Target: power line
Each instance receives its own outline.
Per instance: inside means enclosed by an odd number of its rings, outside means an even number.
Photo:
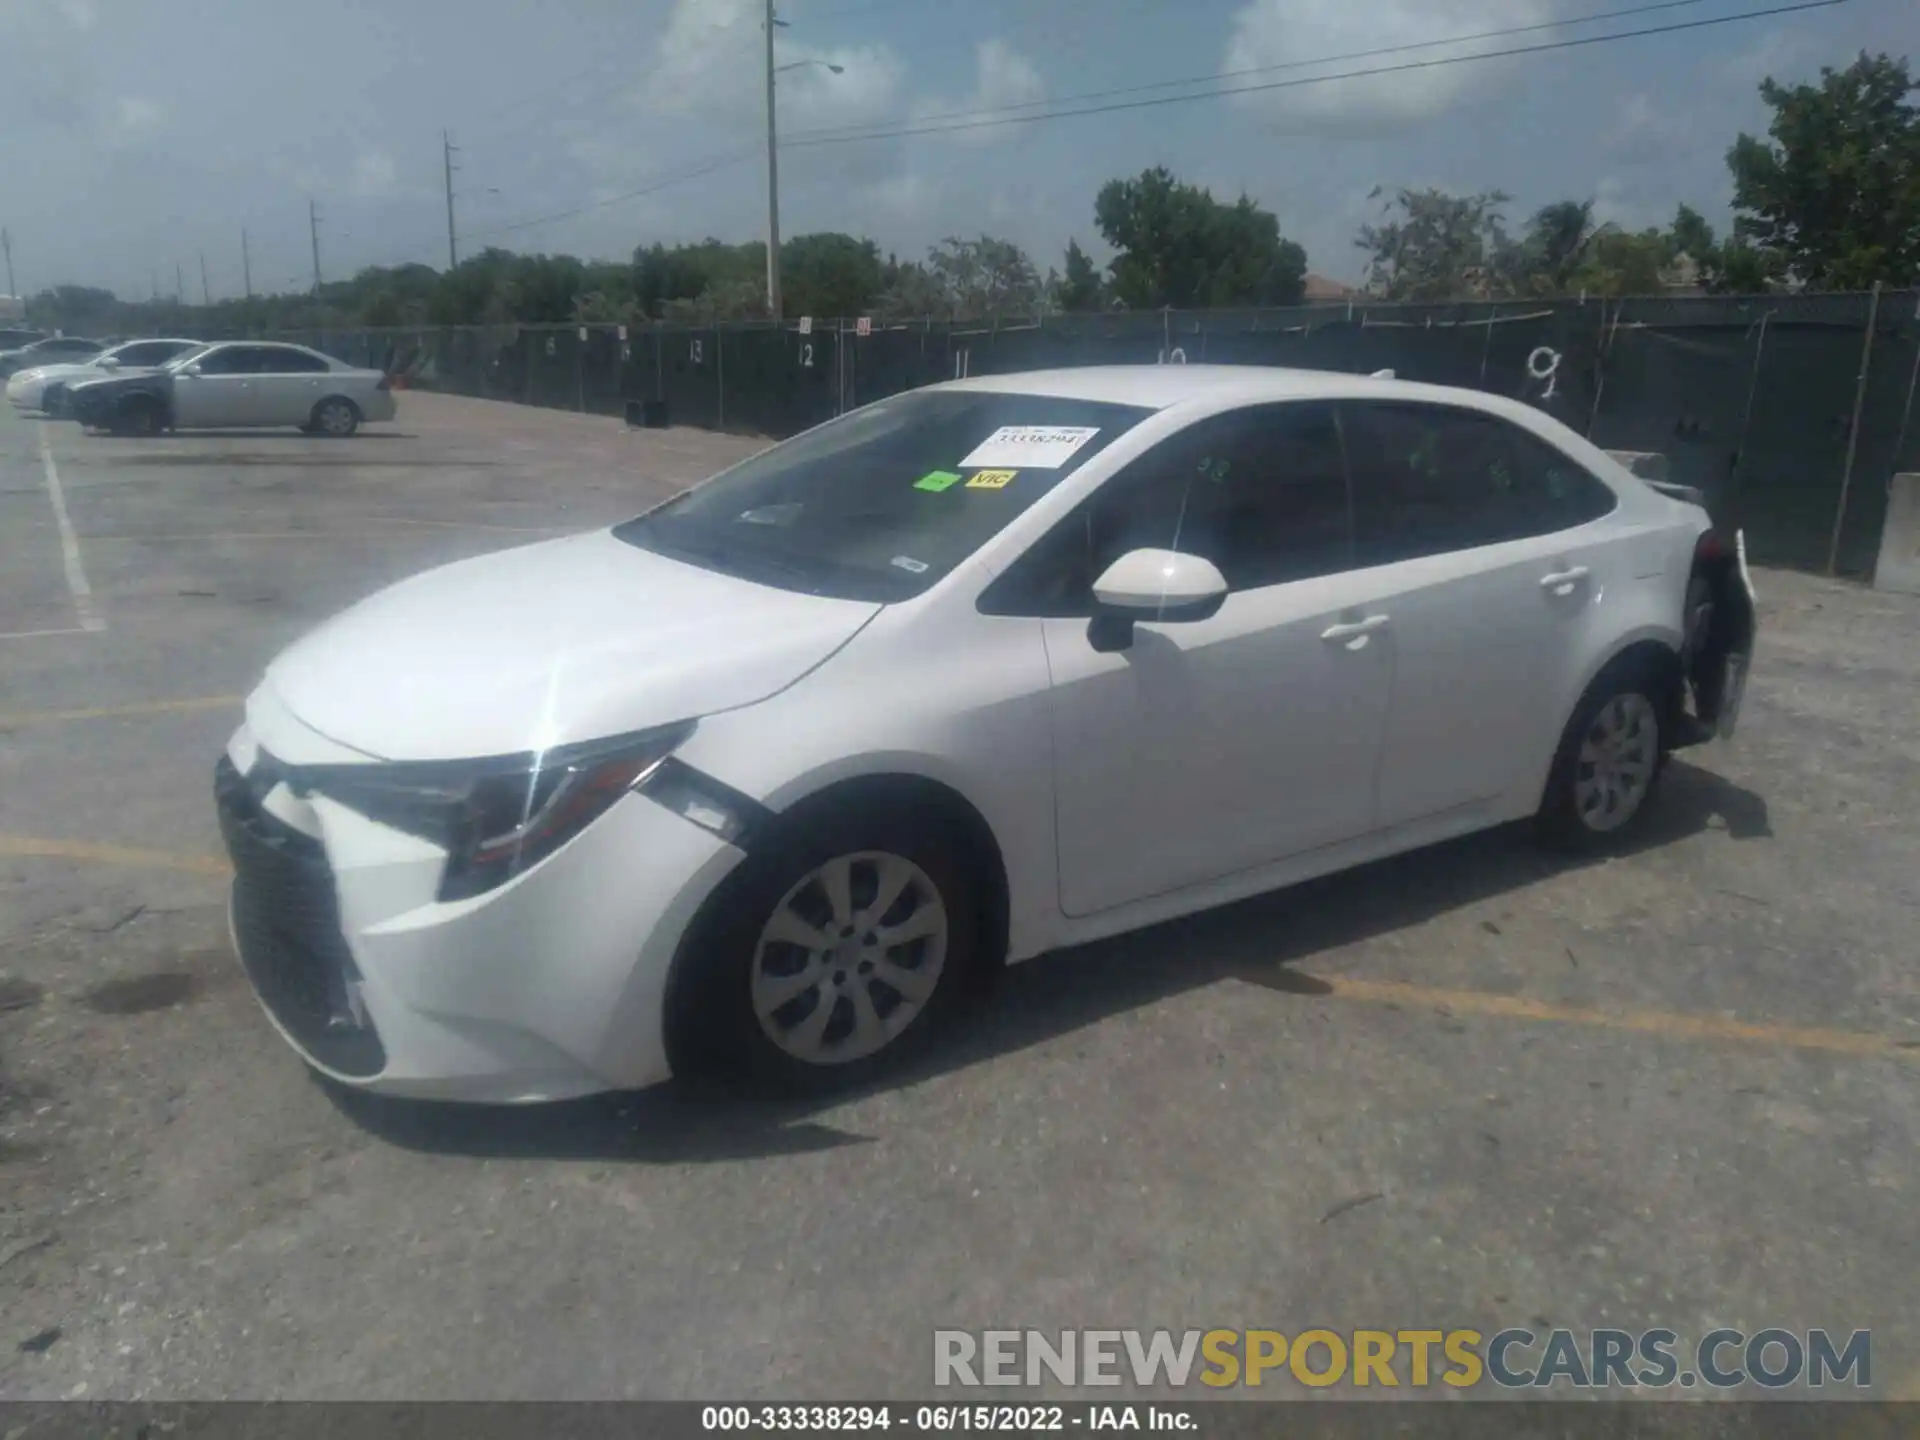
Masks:
[[[1259,74],[1271,74],[1408,52],[1440,48],[1690,7],[1707,0],[1663,0],[1653,3],[1519,26],[1505,27],[1427,41],[1379,47],[1269,65],[1251,66],[1199,75],[1034,100],[974,110],[921,115],[915,123],[926,124],[949,119],[969,119],[1112,97],[1214,82]],[[822,136],[871,128],[847,124],[792,132],[794,138]]]
[[[579,216],[651,194],[675,184],[707,175],[728,167],[758,158],[759,151],[757,147],[714,158],[690,169],[671,173],[636,189],[566,210],[469,233],[467,238],[472,239],[514,232]]]
[[[1149,108],[1363,78],[1412,72],[1474,62],[1551,52],[1698,29],[1838,6],[1849,0],[1802,0],[1798,3],[1726,16],[1649,27],[1599,36],[1586,36],[1458,56],[1447,56],[1321,75],[1209,90],[1183,95],[1153,97],[1034,114],[970,120],[955,124],[918,124],[877,129],[866,133],[790,139],[790,148],[833,145],[1023,124]]]
[[[1033,102],[1029,106],[1052,105],[1035,113],[1013,114],[1014,106],[948,113],[905,125],[881,127],[825,127],[794,133],[783,142],[788,148],[815,147],[1016,125],[1150,108],[1506,58],[1567,50],[1835,7],[1849,0],[1808,0],[1757,10],[1597,35],[1573,37],[1458,56],[1442,56],[1325,74],[1060,109],[1078,102],[1182,85],[1200,84],[1249,74],[1308,68],[1354,59],[1429,49],[1681,8],[1701,0],[1660,0],[1654,3],[1540,23],[1263,67],[1250,67],[1187,80],[1171,80]],[[710,157],[689,167],[664,173],[634,189],[610,197],[469,233],[469,240],[515,233],[605,209],[758,158],[758,147]]]

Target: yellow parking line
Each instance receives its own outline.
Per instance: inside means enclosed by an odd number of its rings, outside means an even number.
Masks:
[[[0,713],[0,729],[10,729],[36,725],[153,714],[184,713],[235,708],[245,703],[242,696],[213,696],[138,703],[122,706],[85,708],[59,711]]]
[[[1651,1011],[1612,1011],[1568,1006],[1516,996],[1426,987],[1404,983],[1342,978],[1327,979],[1331,997],[1365,1003],[1408,1005],[1447,1009],[1453,1013],[1624,1030],[1680,1039],[1736,1042],[1920,1063],[1920,1040],[1905,1043],[1889,1036],[1863,1032],[1744,1022],[1720,1016]]]
[[[230,875],[230,865],[220,856],[188,852],[144,849],[26,836],[0,835],[0,857],[68,859],[139,868],[161,869],[218,876]]]

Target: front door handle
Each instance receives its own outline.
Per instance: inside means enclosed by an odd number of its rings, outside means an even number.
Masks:
[[[1542,589],[1561,596],[1570,595],[1578,584],[1586,580],[1590,574],[1589,568],[1584,566],[1573,566],[1563,571],[1555,572],[1542,577],[1539,583]]]
[[[1388,627],[1391,618],[1384,614],[1374,614],[1355,621],[1336,623],[1321,633],[1323,641],[1345,645],[1349,650],[1358,650],[1365,647],[1368,635]]]

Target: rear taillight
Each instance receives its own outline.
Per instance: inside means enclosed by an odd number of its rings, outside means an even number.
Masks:
[[[1694,558],[1696,565],[1705,562],[1724,558],[1729,552],[1726,541],[1719,533],[1713,530],[1708,530],[1699,537],[1696,543]]]
[[[392,387],[392,376],[383,373],[375,388],[381,391],[389,391]]]

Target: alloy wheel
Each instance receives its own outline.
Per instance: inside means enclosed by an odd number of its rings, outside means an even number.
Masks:
[[[1611,833],[1628,823],[1639,810],[1650,789],[1659,754],[1659,720],[1652,702],[1642,694],[1631,692],[1614,696],[1598,710],[1581,741],[1574,781],[1575,809],[1584,827],[1597,833]]]
[[[763,927],[755,949],[750,982],[751,1006],[764,1034],[786,1055],[810,1065],[827,1066],[859,1061],[878,1052],[900,1036],[931,1000],[946,965],[952,927],[938,887],[920,866],[896,854],[868,851],[839,856],[813,869],[787,891]]]

